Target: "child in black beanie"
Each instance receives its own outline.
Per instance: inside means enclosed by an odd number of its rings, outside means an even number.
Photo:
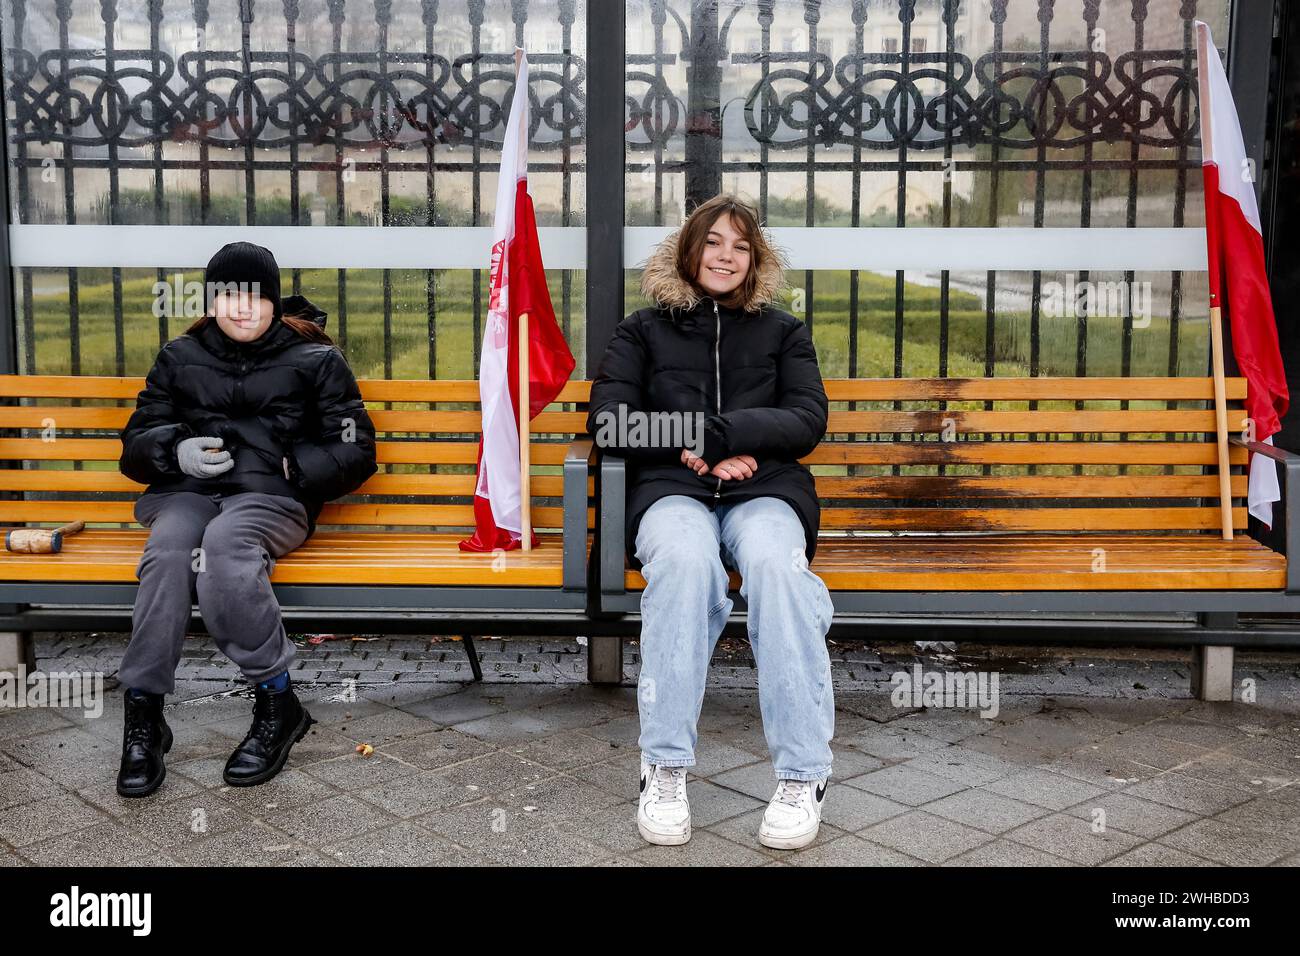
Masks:
[[[330,341],[310,304],[294,303],[296,315],[283,315],[278,264],[269,250],[245,241],[225,245],[212,258],[205,273],[205,315],[160,351],[122,435],[121,473],[149,487],[136,503],[135,517],[151,531],[136,573],[140,582],[133,614],[133,634],[118,674],[126,692],[123,749],[117,788],[124,797],[146,796],[161,786],[172,735],[163,717],[163,695],[174,691],[174,677],[195,598],[208,631],[256,690],[252,728],[225,765],[224,781],[231,786],[255,785],[275,776],[313,721],[290,687],[288,669],[294,656],[269,579],[275,560],[307,539],[324,502],[352,492],[377,470],[373,428],[348,363]]]

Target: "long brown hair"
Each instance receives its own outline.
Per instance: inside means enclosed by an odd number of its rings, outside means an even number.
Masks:
[[[731,308],[752,301],[761,268],[768,262],[778,258],[762,231],[757,212],[752,206],[735,196],[728,194],[720,194],[702,203],[693,210],[681,228],[676,250],[676,267],[682,278],[703,294],[696,281],[710,229],[724,215],[730,216],[732,224],[750,246],[751,258],[749,269],[743,281],[731,294],[721,301]]]
[[[329,335],[318,325],[310,319],[295,315],[284,314],[280,317],[280,321],[304,338],[312,342],[329,345],[334,344]],[[186,330],[186,334],[195,334],[215,319],[209,314],[205,314],[197,320]]]

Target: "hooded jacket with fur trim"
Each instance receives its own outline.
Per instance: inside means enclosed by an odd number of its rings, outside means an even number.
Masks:
[[[662,242],[647,262],[641,291],[657,305],[631,313],[617,326],[593,380],[586,429],[603,451],[627,458],[629,470],[625,536],[627,556],[637,570],[636,534],[645,511],[664,495],[686,495],[711,505],[771,495],[789,502],[805,528],[807,559],[813,560],[821,512],[812,474],[798,460],[811,452],[825,435],[829,407],[811,335],[805,323],[771,304],[784,286],[779,262],[764,262],[748,301],[732,309],[704,295],[678,273],[675,263],[677,233]],[[707,473],[701,477],[680,461],[683,445],[651,440],[673,434],[661,424],[638,433],[624,425],[653,412],[699,413],[704,423],[700,454],[711,467],[731,455],[749,454],[759,465],[751,478],[722,480]]]

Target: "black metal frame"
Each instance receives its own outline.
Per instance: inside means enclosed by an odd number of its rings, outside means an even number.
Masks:
[[[623,127],[626,47],[624,3],[603,6],[599,17],[590,10],[587,19],[587,64],[586,191],[587,257],[586,286],[586,368],[593,374],[624,310],[623,256],[625,139]]]
[[[478,611],[509,610],[581,610],[586,607],[585,589],[495,586],[351,585],[274,584],[273,589],[282,606],[289,607],[347,610],[365,607],[381,610]],[[133,605],[138,585],[129,583],[73,582],[20,582],[0,581],[0,606],[98,604],[127,607]],[[22,613],[10,613],[7,620],[16,625],[21,622]]]
[[[1291,560],[1300,557],[1300,504],[1300,456],[1271,444],[1255,441],[1248,442],[1237,438],[1229,438],[1230,443],[1247,448],[1250,452],[1260,454],[1281,464],[1284,470],[1284,476],[1280,486],[1284,519],[1281,540],[1283,546],[1282,551],[1288,558],[1286,591],[1288,595],[1300,595],[1300,560]]]
[[[5,205],[4,228],[0,230],[0,374],[14,374],[17,370],[17,327],[15,322],[13,279],[8,230],[9,217],[8,188],[9,164],[7,135],[0,135],[0,199]]]
[[[1270,73],[1275,20],[1278,9],[1277,0],[1233,0],[1231,30],[1229,40],[1230,54],[1226,66],[1248,156],[1254,162],[1259,173],[1253,183],[1257,199],[1262,200],[1263,185],[1268,169],[1267,143],[1269,96],[1272,79]],[[1264,221],[1264,236],[1270,239],[1267,219]],[[1267,215],[1267,206],[1261,203],[1261,215]]]

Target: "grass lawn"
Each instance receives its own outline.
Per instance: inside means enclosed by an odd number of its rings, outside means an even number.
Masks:
[[[429,319],[425,270],[390,271],[391,305],[386,323],[382,273],[371,269],[346,272],[346,353],[358,377],[385,377],[384,341],[391,340],[391,378],[428,377]],[[477,365],[473,353],[473,273],[464,270],[434,272],[434,324],[438,378],[475,378]],[[82,374],[115,374],[117,342],[111,274],[107,269],[78,269],[79,367]],[[892,377],[896,336],[894,277],[862,272],[859,277],[857,376]],[[71,371],[70,305],[65,270],[37,270],[32,304],[35,335],[35,373],[65,374]],[[848,376],[849,273],[829,271],[814,274],[813,331],[824,376]],[[903,288],[902,375],[910,377],[939,375],[940,290],[910,282]],[[125,374],[143,375],[152,363],[159,344],[158,320],[152,313],[155,275],[144,270],[122,271],[122,339]],[[987,315],[977,296],[955,289],[950,292],[947,323],[948,377],[984,376]],[[995,314],[993,328],[995,376],[1024,376],[1030,374],[1030,315],[1024,311]],[[1039,320],[1039,375],[1076,374],[1077,321],[1043,316]],[[1087,328],[1087,375],[1121,375],[1124,322],[1118,318],[1093,317]],[[1149,326],[1131,332],[1130,375],[1167,375],[1170,319],[1154,315]],[[1205,375],[1208,339],[1205,321],[1195,316],[1179,322],[1179,375]],[[302,270],[302,292],[330,314],[329,329],[337,338],[341,327],[337,270]],[[570,273],[570,345],[580,364],[574,375],[586,376],[583,275]],[[642,305],[635,272],[627,273],[626,312]],[[562,315],[562,272],[547,273],[557,313]],[[168,335],[180,334],[192,319],[180,316],[169,321]],[[803,273],[791,272],[790,286],[803,290]],[[201,272],[184,273],[185,280],[201,281]],[[288,295],[291,277],[286,271],[283,288]]]

